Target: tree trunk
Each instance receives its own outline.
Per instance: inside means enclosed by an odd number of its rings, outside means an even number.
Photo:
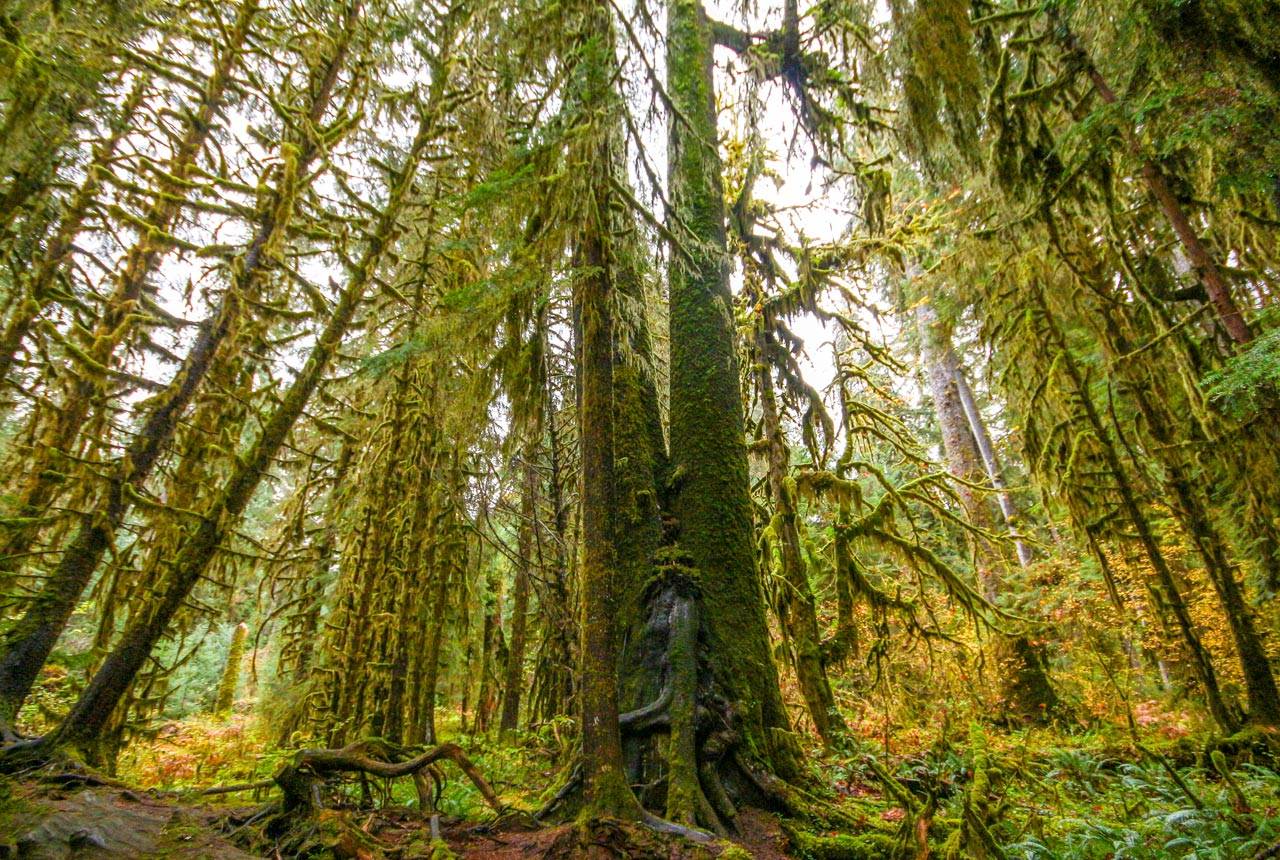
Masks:
[[[1001,503],[1001,510],[1012,533],[1015,511],[1004,487],[993,449],[946,331],[941,326],[932,308],[927,303],[917,306],[916,319],[920,337],[921,357],[926,369],[935,412],[944,439],[944,450],[950,471],[963,482],[957,489],[971,524],[990,530],[992,518],[984,499],[969,485],[980,486],[989,480]],[[994,648],[1001,695],[1010,714],[1022,722],[1045,722],[1062,707],[1048,676],[1044,649],[1033,644],[1027,634],[997,637]],[[1004,561],[978,538],[974,551],[984,595],[990,601],[997,600],[1005,588],[998,570]],[[1031,560],[1024,544],[1017,542],[1018,557],[1024,566]]]
[[[1132,154],[1139,160],[1142,179],[1174,232],[1206,292],[1223,329],[1235,344],[1243,345],[1251,342],[1253,335],[1241,312],[1223,275],[1171,188],[1163,172],[1155,161],[1146,155],[1135,130],[1121,119],[1120,130]],[[1089,78],[1100,98],[1108,105],[1116,105],[1119,99],[1061,15],[1055,11],[1050,13],[1051,25],[1065,49],[1080,59]]]
[[[678,528],[678,544],[689,557],[706,600],[702,613],[709,639],[710,662],[728,698],[741,704],[743,742],[749,754],[789,775],[779,733],[790,730],[771,653],[760,580],[756,569],[743,414],[730,289],[721,158],[717,147],[716,110],[713,77],[713,39],[708,19],[699,0],[669,0],[667,22],[667,90],[675,111],[669,125],[669,175],[670,227],[679,244],[670,253],[670,429],[673,490],[672,511]]]
[[[537,444],[530,443],[525,445],[521,499],[521,519],[518,536],[518,558],[513,591],[512,623],[500,726],[500,734],[508,735],[517,729],[522,694],[530,584],[530,568],[533,564],[533,533],[536,528],[538,476],[534,459],[537,453]]]
[[[433,594],[427,631],[426,652],[420,672],[419,711],[421,742],[434,745],[438,738],[435,716],[435,708],[444,631],[447,614],[449,584],[453,570],[453,558],[446,557],[435,566],[436,586]]]
[[[983,483],[983,473],[975,440],[961,400],[957,379],[958,362],[951,347],[949,336],[941,327],[931,306],[924,302],[916,307],[916,321],[920,345],[920,353],[935,414],[942,437],[944,458],[950,473],[957,479],[956,492],[971,524],[989,531],[992,525],[990,514],[977,488]],[[974,537],[974,558],[977,562],[979,583],[986,598],[994,601],[1000,589],[999,573],[993,568],[991,556],[981,539]]]
[[[957,359],[954,370],[955,385],[984,465],[989,482],[996,492],[997,501],[1007,529],[1014,540],[1016,554],[1021,567],[1026,568],[1033,562],[1032,554],[1029,546],[1017,536],[1019,515],[1011,493],[1007,489],[1002,470],[984,420],[978,408],[963,368]]]
[[[498,594],[499,585],[495,566],[485,565],[485,598],[482,604],[483,616],[479,678],[472,732],[481,734],[488,731],[496,705],[492,678],[496,647],[496,635],[499,628],[501,615]],[[487,511],[482,510],[482,518],[487,518]]]
[[[214,710],[215,715],[223,716],[230,713],[234,703],[240,675],[240,667],[243,660],[248,634],[248,625],[241,622],[234,630],[218,689]]]
[[[141,223],[143,228],[121,262],[113,290],[91,332],[78,332],[77,358],[65,378],[66,393],[30,455],[28,479],[19,493],[18,516],[31,520],[10,531],[0,545],[0,558],[23,558],[40,535],[43,514],[56,497],[63,482],[60,459],[70,457],[90,412],[102,408],[106,396],[110,370],[118,351],[141,318],[137,307],[148,279],[171,246],[167,239],[183,209],[190,190],[184,185],[212,131],[214,119],[228,90],[233,86],[232,75],[240,60],[258,9],[257,0],[244,0],[198,102],[189,113],[180,137]]]
[[[25,298],[16,304],[0,335],[0,383],[8,380],[16,356],[33,325],[52,300],[51,290],[55,277],[64,263],[100,190],[120,143],[131,129],[131,121],[141,107],[151,85],[151,76],[141,75],[124,101],[110,133],[95,145],[90,163],[85,167],[85,178],[65,208],[56,230],[46,243],[45,249],[25,283]],[[6,413],[0,410],[0,418]]]
[[[820,737],[828,747],[848,732],[836,705],[822,656],[822,643],[816,615],[815,600],[803,555],[793,486],[789,486],[790,452],[781,422],[770,365],[771,344],[765,331],[757,331],[754,344],[755,376],[761,404],[764,436],[768,447],[767,479],[774,508],[771,527],[780,557],[785,584],[781,607],[780,619],[794,650],[793,664],[806,706]]]
[[[1047,336],[1062,358],[1062,365],[1098,443],[1100,453],[1115,482],[1121,509],[1132,526],[1155,574],[1156,582],[1166,606],[1173,615],[1178,629],[1189,653],[1193,670],[1203,689],[1207,705],[1214,720],[1223,730],[1230,732],[1239,728],[1239,720],[1234,707],[1229,707],[1221,691],[1210,654],[1201,641],[1172,570],[1143,512],[1137,496],[1088,389],[1084,375],[1071,353],[1066,339],[1053,317],[1038,286],[1033,297],[1045,323]]]
[[[578,252],[584,274],[580,277],[578,303],[582,312],[580,438],[583,476],[581,506],[582,753],[585,784],[585,811],[588,816],[639,817],[639,809],[626,779],[619,724],[617,651],[617,604],[616,559],[612,518],[614,495],[613,332],[611,266],[606,237],[588,230],[581,240]],[[587,218],[608,225],[608,194],[599,188],[593,211]],[[595,75],[603,76],[613,64],[597,57]],[[613,53],[612,39],[588,49]],[[607,171],[613,169],[606,150],[597,155]]]
[[[19,621],[5,636],[5,652],[0,658],[0,730],[12,720],[56,642],[102,558],[132,506],[131,497],[142,488],[177,429],[180,419],[214,362],[218,350],[239,325],[241,298],[253,295],[275,263],[280,244],[291,222],[299,174],[319,153],[314,142],[303,149],[275,191],[273,200],[243,256],[233,265],[232,282],[214,313],[203,323],[183,365],[159,396],[149,401],[149,411],[141,417],[141,428],[111,472],[96,507],[82,515],[76,532],[57,567]],[[317,122],[326,111],[356,23],[349,14],[332,55],[312,72],[316,87],[307,111]],[[244,8],[257,8],[249,1]],[[241,22],[247,33],[248,21]]]
[[[209,564],[228,532],[235,527],[264,475],[321,380],[335,354],[397,226],[399,213],[412,185],[419,159],[435,132],[436,124],[430,113],[422,120],[407,159],[394,183],[366,249],[350,275],[332,315],[303,366],[269,417],[264,421],[259,438],[220,491],[216,502],[174,559],[169,577],[151,611],[131,619],[120,639],[52,737],[53,742],[74,744],[96,759],[103,726],[114,711],[122,695]]]

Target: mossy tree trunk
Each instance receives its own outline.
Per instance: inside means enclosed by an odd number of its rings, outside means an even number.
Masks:
[[[772,731],[791,729],[782,703],[776,667],[772,660],[761,587],[755,563],[743,409],[731,303],[721,159],[719,155],[713,73],[713,36],[708,18],[699,0],[669,0],[667,22],[667,88],[675,112],[670,121],[668,150],[670,226],[680,246],[672,249],[669,273],[670,309],[670,437],[673,490],[671,509],[677,524],[679,547],[689,558],[703,594],[715,597],[705,602],[703,616],[716,680],[740,712],[742,739],[749,753],[762,762],[776,764]]]
[[[611,83],[616,63],[611,13],[607,7],[585,8],[579,45],[580,96],[585,117],[593,117],[595,124],[580,150],[571,152],[572,169],[583,170],[590,183],[575,236],[575,303],[580,315],[578,355],[580,395],[579,432],[581,455],[581,559],[580,563],[582,760],[585,789],[583,817],[639,818],[642,812],[627,780],[619,718],[618,652],[620,599],[623,588],[615,542],[619,536],[615,513],[615,320],[617,252],[613,242],[614,197],[610,183],[617,165],[610,118],[619,107]]]
[[[599,236],[588,236],[577,250],[585,273],[579,280],[579,302],[582,312],[580,441],[582,456],[582,555],[581,559],[582,641],[582,749],[586,791],[585,812],[591,816],[634,816],[638,807],[626,779],[619,725],[617,648],[618,581],[612,515],[614,497],[612,300],[605,245]]]
[[[496,641],[500,626],[500,605],[497,594],[498,583],[496,569],[492,564],[486,568],[486,594],[482,630],[478,688],[476,696],[475,713],[472,725],[474,733],[483,733],[488,731],[497,704],[496,700],[493,665],[496,661]]]
[[[523,455],[520,517],[517,544],[519,558],[513,588],[511,631],[499,731],[507,736],[517,730],[523,689],[531,574],[530,568],[534,562],[534,531],[537,527],[538,475],[535,459],[539,448],[535,443],[525,444]]]
[[[141,75],[122,104],[109,133],[96,143],[82,182],[66,205],[56,228],[46,242],[45,248],[23,279],[24,295],[14,306],[0,333],[0,383],[8,379],[18,353],[39,317],[54,299],[52,287],[103,188],[105,177],[121,143],[131,128],[131,124],[149,94],[152,83],[151,75]]]
[[[1039,313],[1045,338],[1060,358],[1060,366],[1079,404],[1088,427],[1098,444],[1098,451],[1115,484],[1121,511],[1132,527],[1155,575],[1154,584],[1163,606],[1173,617],[1180,636],[1187,649],[1196,678],[1201,684],[1206,703],[1215,722],[1225,731],[1233,731],[1239,728],[1240,721],[1235,707],[1229,706],[1221,690],[1211,656],[1201,639],[1182,594],[1182,590],[1143,510],[1136,491],[1091,394],[1083,371],[1071,351],[1065,335],[1052,315],[1040,285],[1036,285],[1031,295],[1034,309]]]
[[[209,373],[224,342],[233,338],[242,321],[242,297],[257,294],[278,261],[282,242],[290,225],[302,175],[321,150],[313,135],[301,130],[303,142],[299,149],[287,143],[281,147],[286,166],[283,179],[273,190],[247,249],[232,265],[232,281],[217,308],[202,325],[183,364],[161,394],[147,401],[148,409],[139,418],[139,431],[109,473],[97,504],[83,515],[55,570],[14,627],[6,635],[0,663],[0,727],[13,719],[120,527],[132,507],[132,497],[142,488],[178,429],[181,418]],[[318,123],[327,111],[358,20],[351,10],[335,36],[331,53],[321,57],[311,72],[311,94],[303,106],[309,123]],[[237,32],[246,39],[255,3],[245,3]],[[134,276],[145,278],[146,267]]]
[[[48,741],[75,746],[93,761],[99,758],[103,730],[126,691],[217,552],[224,538],[237,524],[271,464],[337,354],[341,342],[397,228],[400,211],[411,190],[419,161],[436,131],[436,118],[430,114],[423,118],[406,160],[392,183],[388,201],[378,217],[364,253],[354,265],[331,316],[306,361],[274,409],[263,421],[261,434],[219,491],[217,498],[178,553],[153,605],[130,620],[114,648]]]
[[[197,101],[189,109],[171,155],[154,188],[151,200],[140,220],[137,237],[120,262],[115,281],[91,329],[72,329],[72,358],[60,372],[63,397],[57,408],[50,410],[30,456],[28,475],[17,495],[18,526],[9,525],[0,544],[0,559],[23,558],[36,542],[45,523],[44,516],[64,488],[67,471],[74,469],[76,452],[89,416],[105,414],[113,367],[120,352],[143,318],[137,309],[149,279],[175,245],[170,236],[191,197],[190,180],[225,99],[234,86],[234,73],[240,64],[259,10],[257,0],[245,0],[240,6]]]
[[[954,379],[956,390],[968,421],[977,450],[981,457],[987,480],[995,493],[997,503],[1007,531],[1014,544],[1015,553],[1019,564],[1024,569],[1030,566],[1033,560],[1031,549],[1018,533],[1021,514],[1006,484],[1003,468],[997,455],[986,423],[979,409],[963,365],[957,359],[954,369]]]
[[[1219,266],[1178,198],[1160,165],[1147,153],[1136,129],[1121,114],[1119,131],[1133,157],[1139,162],[1141,178],[1174,234],[1203,287],[1215,312],[1219,324],[1230,339],[1238,345],[1248,344],[1253,338],[1253,334]],[[1099,98],[1110,107],[1123,106],[1120,98],[1112,88],[1056,7],[1049,7],[1052,32],[1061,43],[1065,51],[1076,58]]]
[[[236,692],[239,684],[240,670],[246,647],[248,635],[248,625],[241,622],[234,630],[221,676],[214,708],[214,714],[221,716],[229,714],[234,704]]]

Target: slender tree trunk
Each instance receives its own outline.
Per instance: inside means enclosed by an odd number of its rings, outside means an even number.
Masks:
[[[1017,514],[1003,484],[995,454],[947,332],[942,330],[930,305],[922,304],[917,309],[922,359],[925,363],[936,416],[942,431],[946,458],[951,472],[967,484],[980,485],[988,480],[995,491],[1011,534]],[[994,645],[1001,695],[1007,708],[1019,721],[1046,722],[1062,707],[1050,680],[1043,647],[1033,643],[1029,635],[997,636]],[[1006,589],[998,570],[1005,560],[982,543],[974,547],[983,591],[987,599],[995,602]],[[971,523],[990,529],[991,517],[985,501],[969,486],[961,485],[958,491]],[[1024,566],[1030,562],[1029,550],[1017,540],[1018,559]]]
[[[563,497],[563,473],[561,443],[552,401],[548,367],[543,367],[543,399],[546,421],[549,468],[548,490],[553,543],[551,569],[546,593],[540,598],[539,611],[541,622],[541,658],[535,671],[535,687],[538,692],[534,706],[539,721],[546,721],[563,714],[573,712],[575,662],[574,645],[576,640],[575,621],[569,590],[568,546],[571,539],[568,518],[568,508]],[[544,328],[542,335],[546,355],[546,334]]]
[[[234,630],[218,689],[214,710],[215,714],[221,716],[229,714],[234,704],[240,676],[240,666],[243,660],[248,634],[248,625],[242,622]]]
[[[616,199],[612,184],[620,163],[613,120],[620,107],[612,85],[617,65],[612,13],[607,5],[584,2],[576,49],[578,96],[593,124],[582,126],[582,145],[570,149],[569,156],[584,173],[586,184],[576,219],[574,242],[575,290],[579,400],[578,420],[581,461],[580,537],[581,749],[584,794],[582,816],[639,819],[644,814],[628,783],[619,718],[619,638],[626,619],[619,617],[627,586],[624,572],[635,559],[621,557],[615,446],[617,442],[615,355],[617,283],[621,266],[614,228]]]
[[[0,656],[0,730],[11,723],[111,542],[132,506],[131,497],[142,488],[179,425],[179,420],[212,366],[220,346],[236,329],[241,315],[240,304],[243,298],[254,293],[273,264],[291,220],[298,189],[299,174],[319,152],[314,144],[302,150],[286,174],[243,256],[233,266],[232,281],[216,311],[202,325],[185,363],[159,396],[149,401],[149,410],[141,419],[141,426],[122,459],[115,464],[96,507],[86,512],[54,572],[16,625],[6,634],[4,655]],[[314,98],[308,106],[308,116],[317,123],[326,110],[355,25],[355,16],[350,12],[330,58],[314,71]],[[247,32],[248,22],[242,10],[241,28]],[[243,8],[256,8],[251,0]]]
[[[24,286],[26,295],[14,308],[0,334],[0,382],[8,380],[16,355],[36,320],[52,300],[51,286],[67,258],[88,214],[100,191],[120,143],[131,129],[131,122],[142,105],[151,84],[150,75],[142,75],[124,101],[110,133],[95,146],[91,160],[85,169],[85,178],[65,207],[60,221]],[[5,417],[6,411],[0,411],[0,418]]]
[[[369,246],[355,266],[333,312],[304,365],[262,427],[261,435],[221,490],[216,501],[173,561],[170,575],[151,611],[132,618],[115,647],[55,732],[51,740],[77,746],[95,758],[102,730],[122,695],[213,558],[227,533],[236,525],[270,465],[327,370],[394,233],[401,208],[410,189],[421,156],[436,130],[435,118],[428,114],[422,121],[404,165],[394,183],[386,205],[369,240]]]
[[[839,663],[858,656],[859,644],[858,630],[854,616],[855,596],[854,584],[857,563],[849,535],[852,524],[851,503],[842,499],[838,504],[837,515],[833,538],[834,574],[837,597],[837,627],[834,635],[827,645],[824,662],[828,664]],[[844,480],[845,475],[837,474]]]
[[[439,743],[435,716],[435,708],[444,631],[447,614],[450,582],[454,560],[446,551],[445,556],[435,568],[436,586],[432,596],[426,644],[426,651],[421,672],[419,698],[421,703],[419,708],[423,744]]]
[[[473,727],[474,733],[483,733],[488,730],[495,706],[492,680],[496,633],[500,622],[500,614],[496,591],[498,581],[491,567],[486,579],[491,604],[486,604],[481,641],[481,661],[479,673],[479,688],[477,694]]]
[[[1166,605],[1173,616],[1190,656],[1193,670],[1201,684],[1209,710],[1215,722],[1226,731],[1233,731],[1240,726],[1234,708],[1229,708],[1222,694],[1210,654],[1201,641],[1172,570],[1153,533],[1090,393],[1083,373],[1070,353],[1065,337],[1053,318],[1038,285],[1034,297],[1045,323],[1047,336],[1062,358],[1062,366],[1072,385],[1090,427],[1099,443],[1099,450],[1116,484],[1121,509],[1133,527],[1150,563]]]
[[[1140,162],[1142,179],[1171,227],[1204,288],[1224,330],[1235,343],[1242,345],[1252,341],[1253,335],[1241,312],[1223,275],[1171,188],[1163,172],[1155,161],[1146,155],[1135,130],[1122,119],[1118,125],[1131,152]],[[1078,39],[1058,12],[1051,12],[1051,25],[1067,51],[1079,57],[1089,78],[1100,98],[1108,105],[1117,105],[1119,99]]]
[[[835,633],[824,645],[824,660],[827,664],[842,663],[858,655],[859,635],[854,615],[855,601],[858,595],[858,583],[860,576],[850,534],[853,520],[851,503],[848,498],[841,496],[837,506],[837,517],[833,529],[834,578],[837,597],[837,625]],[[837,353],[836,364],[841,413],[841,426],[848,436],[851,428],[852,401],[844,377],[843,361]],[[854,446],[847,444],[835,467],[836,476],[842,480],[848,479]]]
[[[533,564],[533,533],[536,528],[538,476],[534,459],[537,453],[537,445],[530,443],[525,446],[521,500],[521,519],[518,538],[518,559],[514,584],[511,632],[500,727],[500,733],[509,735],[517,729],[523,684],[526,635],[530,587],[530,568]]]
[[[954,369],[954,379],[958,395],[968,420],[972,434],[985,467],[988,479],[996,492],[996,498],[1008,531],[1014,538],[1016,554],[1021,568],[1029,567],[1033,560],[1030,547],[1017,535],[1018,529],[1019,513],[1005,482],[1002,470],[984,420],[978,408],[963,368],[957,360]]]
[[[172,244],[167,239],[190,193],[184,182],[193,170],[239,64],[258,9],[257,0],[244,0],[199,100],[191,112],[152,201],[141,221],[144,226],[137,240],[125,256],[112,291],[92,332],[81,334],[77,352],[84,357],[66,379],[67,392],[31,454],[29,478],[19,494],[18,514],[29,521],[8,533],[0,547],[0,560],[24,557],[38,537],[42,523],[40,518],[62,485],[61,471],[54,467],[60,457],[70,455],[90,412],[102,406],[116,353],[141,318],[136,309],[147,281]]]
[[[957,379],[958,363],[946,332],[942,330],[931,306],[926,303],[916,307],[916,321],[919,335],[921,359],[924,366],[935,413],[942,436],[945,460],[952,475],[957,479],[956,491],[970,523],[982,529],[991,530],[991,516],[977,488],[982,485],[984,476],[976,441],[964,409]],[[979,582],[987,600],[995,600],[1000,590],[1000,578],[990,553],[980,538],[975,538],[974,557],[977,561]]]
[[[790,453],[782,426],[770,366],[770,346],[766,333],[760,331],[755,334],[754,355],[756,363],[755,371],[763,418],[763,431],[768,447],[767,477],[774,508],[771,526],[778,547],[785,584],[781,620],[794,650],[794,666],[803,697],[818,734],[829,747],[848,732],[836,705],[822,657],[821,635],[818,627],[814,597],[803,555],[793,488],[788,485]]]
[[[580,436],[583,476],[581,508],[582,534],[581,581],[582,619],[582,750],[588,814],[637,817],[640,811],[626,779],[619,726],[617,646],[617,584],[615,580],[616,559],[611,511],[614,499],[613,334],[610,260],[603,236],[587,234],[579,246],[580,264],[585,273],[579,282],[582,315]],[[593,217],[607,222],[607,198],[597,201]]]

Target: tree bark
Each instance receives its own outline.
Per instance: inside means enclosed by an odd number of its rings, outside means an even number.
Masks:
[[[990,513],[977,488],[984,483],[984,473],[978,452],[978,447],[962,402],[958,381],[959,366],[947,333],[942,328],[930,304],[922,303],[915,309],[921,356],[935,413],[942,436],[944,457],[949,471],[957,479],[956,490],[966,514],[972,524],[988,531],[992,525]],[[978,564],[979,583],[987,600],[995,600],[1000,590],[1000,578],[987,547],[981,538],[975,538],[974,556]]]
[[[0,560],[24,557],[40,534],[43,514],[56,497],[64,479],[56,466],[60,458],[70,457],[90,412],[103,406],[110,377],[108,372],[122,344],[141,318],[137,307],[148,279],[171,246],[165,238],[172,231],[190,193],[184,182],[193,170],[201,150],[212,132],[214,119],[230,87],[258,10],[257,0],[244,0],[198,101],[189,114],[182,133],[142,219],[143,228],[121,262],[115,284],[91,332],[79,332],[74,368],[65,378],[66,394],[48,422],[31,454],[28,480],[19,492],[18,514],[29,521],[10,531],[0,545]]]
[[[612,297],[608,274],[611,265],[602,236],[587,235],[578,249],[584,274],[579,283],[582,316],[580,433],[583,475],[581,508],[582,536],[581,585],[582,615],[582,751],[588,815],[638,817],[638,806],[626,780],[619,727],[617,645],[617,585],[615,581],[616,559],[611,511],[614,497],[613,408],[613,350]],[[596,218],[607,219],[607,201],[597,201]]]
[[[275,266],[277,250],[290,224],[301,175],[320,150],[310,137],[286,171],[247,248],[232,268],[232,281],[216,310],[202,325],[182,367],[141,417],[140,429],[110,473],[97,506],[81,516],[78,528],[46,584],[5,638],[5,652],[0,658],[0,729],[12,721],[124,519],[132,508],[131,497],[144,485],[176,431],[181,418],[214,363],[216,353],[240,323],[242,299],[255,293],[268,271]],[[312,71],[312,99],[307,106],[309,120],[318,123],[327,110],[355,28],[357,3],[352,2],[331,54]],[[241,28],[247,33],[250,18],[242,11]],[[256,9],[254,2],[247,2],[243,9]]]
[[[1201,640],[1182,596],[1181,589],[1140,505],[1137,495],[1110,438],[1105,425],[1088,389],[1084,375],[1071,353],[1065,336],[1053,318],[1039,285],[1032,297],[1043,318],[1049,340],[1062,357],[1062,365],[1099,445],[1099,451],[1115,482],[1121,509],[1132,526],[1155,574],[1156,582],[1166,606],[1173,615],[1180,634],[1188,650],[1193,670],[1203,689],[1207,705],[1214,720],[1222,730],[1230,732],[1240,728],[1235,708],[1229,707],[1222,693],[1211,656]]]
[[[512,623],[499,733],[508,735],[517,729],[522,695],[530,582],[530,568],[533,564],[533,532],[536,527],[538,479],[537,469],[534,461],[537,451],[536,444],[526,444],[524,452],[523,477],[521,495],[521,517],[517,542],[519,556],[513,590]]]
[[[954,371],[955,385],[984,465],[988,479],[994,490],[1007,529],[1014,540],[1016,554],[1021,567],[1026,568],[1034,561],[1030,548],[1021,538],[1017,537],[1019,513],[1005,482],[1002,469],[984,420],[978,408],[963,368],[956,360]]]
[[[248,635],[248,625],[241,622],[234,630],[218,689],[214,710],[215,714],[220,716],[228,714],[233,707],[240,676],[240,665],[243,659]]]
[[[790,732],[771,653],[759,576],[755,563],[743,412],[730,290],[721,158],[719,154],[713,72],[713,37],[707,16],[699,0],[669,0],[667,22],[667,90],[674,109],[669,125],[669,226],[678,243],[670,253],[670,431],[673,491],[672,510],[678,526],[678,544],[690,558],[704,594],[715,596],[703,606],[716,678],[733,701],[741,702],[744,743],[749,752],[788,775],[784,757],[777,755],[774,731]]]
[[[980,485],[988,481],[995,491],[1009,531],[1015,533],[1016,510],[1004,484],[991,442],[947,332],[943,330],[928,303],[917,306],[917,315],[922,359],[925,363],[936,415],[942,431],[946,458],[951,472],[967,484]],[[1048,674],[1044,647],[1033,643],[1028,633],[1011,636],[998,635],[993,645],[1002,698],[1011,715],[1019,721],[1041,723],[1050,720],[1062,707]],[[999,571],[1005,561],[983,542],[974,548],[985,598],[995,602],[1006,589]],[[972,487],[961,485],[958,491],[971,523],[988,529],[992,526],[989,508]],[[1030,563],[1030,553],[1025,544],[1015,539],[1018,558],[1024,568]]]

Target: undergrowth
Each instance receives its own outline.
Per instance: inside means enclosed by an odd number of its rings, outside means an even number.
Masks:
[[[1172,737],[1155,725],[1138,736],[1144,750],[1134,747],[1131,737],[1112,727],[1071,732],[1056,730],[997,731],[976,723],[913,748],[895,738],[893,753],[886,753],[877,737],[856,736],[841,752],[811,750],[815,792],[870,829],[897,834],[902,856],[915,856],[914,839],[923,818],[938,856],[946,857],[946,835],[958,828],[968,806],[980,811],[983,823],[1008,858],[1102,860],[1106,858],[1251,858],[1280,840],[1280,776],[1273,761],[1259,750],[1236,753],[1231,760],[1203,753],[1208,737]],[[270,776],[289,756],[269,751],[250,717],[201,718],[165,725],[151,741],[134,745],[120,763],[120,777],[147,789],[182,790],[255,780]],[[534,811],[561,777],[562,764],[571,757],[573,726],[566,720],[500,739],[461,734],[456,715],[443,715],[441,739],[460,743],[509,807]],[[465,780],[446,773],[437,809],[449,819],[484,820],[492,815],[475,789]],[[410,780],[373,786],[378,804],[413,808],[418,801]],[[346,788],[351,804],[359,805],[363,789],[353,782]],[[976,769],[981,769],[987,795],[975,799]],[[909,791],[912,803],[904,804],[895,790]]]

